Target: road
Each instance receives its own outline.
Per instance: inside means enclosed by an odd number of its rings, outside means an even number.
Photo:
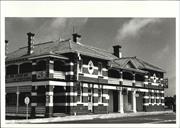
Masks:
[[[69,123],[67,124],[72,123],[76,124],[79,123],[77,124],[92,123],[97,123],[95,124],[102,123],[120,123],[124,124],[127,123],[125,124],[134,123],[146,123],[159,124],[163,123],[162,124],[166,123],[175,124],[176,122],[176,117],[175,113],[170,113],[168,114],[151,115],[142,116],[134,117],[124,117],[118,118],[104,119],[100,119],[86,120],[76,121],[60,122],[54,122],[57,123]]]

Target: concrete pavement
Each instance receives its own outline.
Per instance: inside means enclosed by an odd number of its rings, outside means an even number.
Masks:
[[[32,119],[24,120],[26,119],[20,120],[6,120],[6,123],[9,124],[15,124],[13,123],[21,124],[38,123],[45,123],[62,122],[67,122],[68,124],[68,121],[72,121],[85,120],[92,120],[97,118],[98,119],[105,119],[112,118],[129,117],[141,116],[148,115],[155,115],[167,113],[174,113],[171,111],[160,111],[156,112],[145,112],[129,113],[117,113],[101,114],[85,115],[68,116],[63,117],[59,117],[45,118]]]

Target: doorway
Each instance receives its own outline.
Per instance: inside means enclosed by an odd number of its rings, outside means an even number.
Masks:
[[[118,91],[113,91],[113,112],[118,112],[118,93],[119,95]]]
[[[109,90],[108,95],[109,93],[109,100],[108,111],[109,113],[118,112],[118,93],[119,95],[118,91],[114,90]]]

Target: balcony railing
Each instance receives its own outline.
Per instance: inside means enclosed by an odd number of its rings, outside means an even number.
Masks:
[[[58,79],[65,79],[65,72],[59,71],[54,71],[54,73],[53,78]]]
[[[110,78],[109,76],[108,80],[108,84],[119,84],[119,79],[117,78]]]
[[[30,73],[32,72],[28,73],[14,74],[6,75],[6,82],[17,82],[24,81],[28,81],[32,80],[32,73]]]

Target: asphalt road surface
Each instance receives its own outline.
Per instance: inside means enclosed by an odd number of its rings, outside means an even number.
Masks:
[[[76,121],[60,122],[54,122],[57,123],[62,123],[66,124],[67,122],[67,124],[72,123],[76,124],[93,123],[97,124],[100,123],[119,123],[123,124],[136,123],[146,123],[159,124],[163,124],[167,123],[174,124],[176,123],[176,117],[175,113],[170,113],[166,114],[152,115],[141,116],[131,117],[112,118],[110,119],[100,119],[86,120]]]

